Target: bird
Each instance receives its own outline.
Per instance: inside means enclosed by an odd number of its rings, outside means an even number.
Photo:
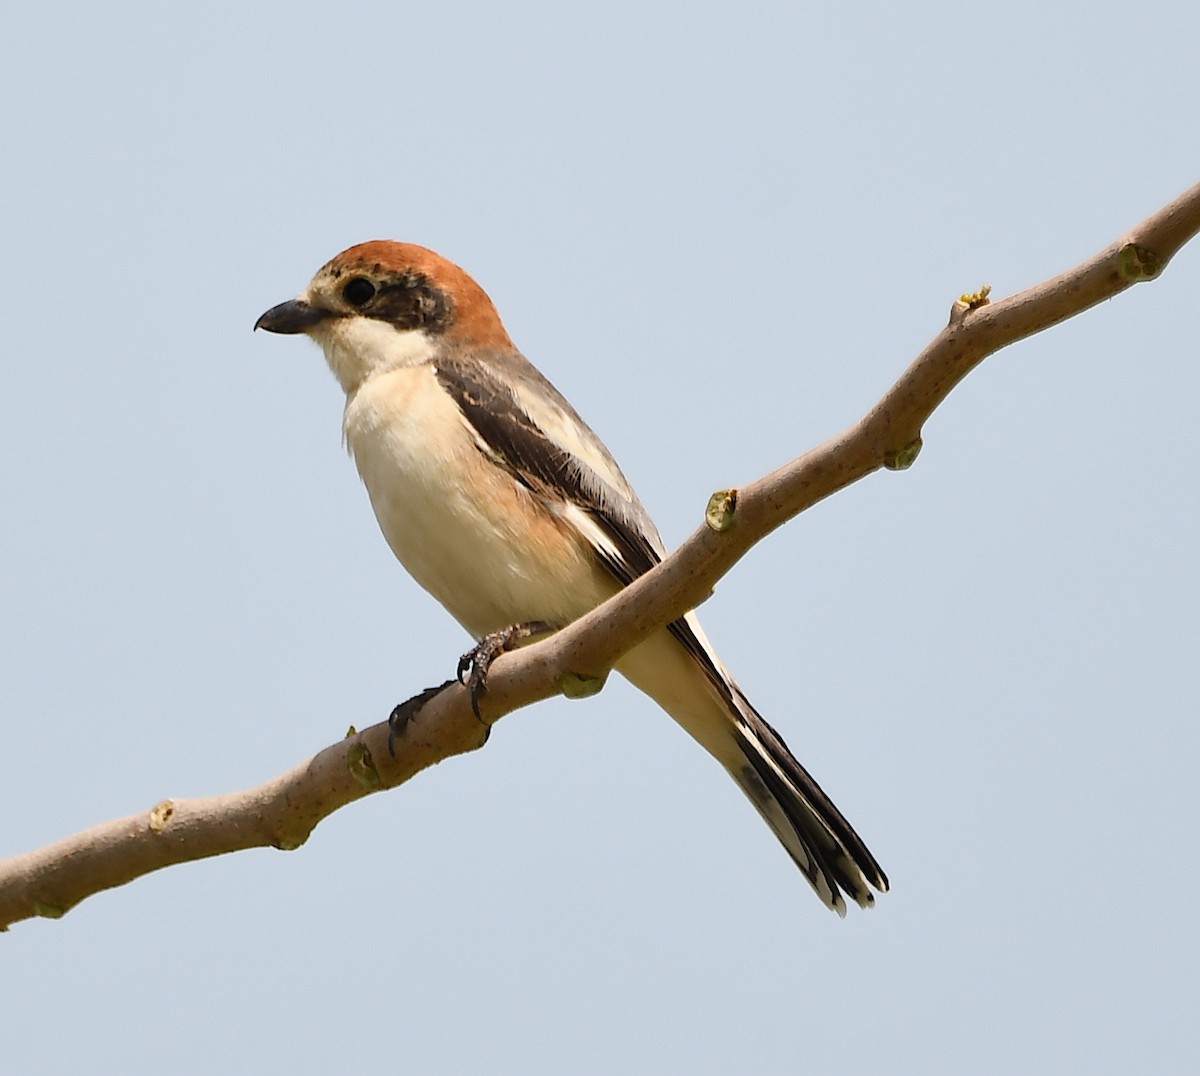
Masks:
[[[509,639],[526,624],[564,628],[652,568],[667,555],[659,532],[610,452],[558,390],[517,350],[488,294],[464,269],[431,250],[411,243],[378,239],[352,246],[323,265],[300,296],[267,309],[254,326],[278,334],[304,334],[319,345],[346,398],[342,432],[384,537],[399,562],[476,640]],[[847,897],[866,908],[889,887],[888,879],[856,831],[737,685],[690,612],[631,649],[614,668],[660,706],[720,764],[748,797],[825,906],[845,917]]]

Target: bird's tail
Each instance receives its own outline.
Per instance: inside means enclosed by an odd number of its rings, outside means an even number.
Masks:
[[[887,892],[888,879],[860,837],[824,791],[791,752],[777,732],[755,710],[736,684],[732,684],[741,720],[735,736],[745,760],[738,771],[727,764],[730,773],[767,822],[825,905],[845,916],[843,892],[863,908],[874,905],[872,889]]]
[[[716,657],[692,615],[665,631],[657,633],[625,656],[616,668],[658,703],[724,766],[766,821],[822,901],[841,916],[846,914],[844,894],[864,908],[874,904],[873,890],[886,892],[888,879],[859,836],[823,790],[790,751],[780,735],[756,711]]]

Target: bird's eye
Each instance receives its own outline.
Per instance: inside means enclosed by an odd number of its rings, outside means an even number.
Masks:
[[[361,277],[355,277],[348,281],[343,288],[343,295],[346,301],[355,307],[362,307],[373,298],[376,293],[376,287],[368,279]]]

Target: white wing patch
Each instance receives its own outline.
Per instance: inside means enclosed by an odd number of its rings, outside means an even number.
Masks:
[[[624,562],[625,558],[619,548],[605,531],[596,521],[594,517],[572,502],[563,501],[559,515],[595,549],[606,559]]]
[[[553,402],[543,395],[530,391],[526,385],[518,384],[512,387],[517,402],[544,435],[571,456],[580,461],[614,491],[626,499],[633,499],[633,492],[627,481],[601,447],[597,438],[586,427],[582,428]]]

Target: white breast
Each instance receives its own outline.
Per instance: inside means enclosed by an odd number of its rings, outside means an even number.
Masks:
[[[481,452],[463,414],[439,385],[430,365],[404,367],[370,377],[348,398],[344,419],[345,436],[387,542],[403,566],[474,636],[533,619],[566,624],[617,590],[590,552],[585,542],[504,470]]]

